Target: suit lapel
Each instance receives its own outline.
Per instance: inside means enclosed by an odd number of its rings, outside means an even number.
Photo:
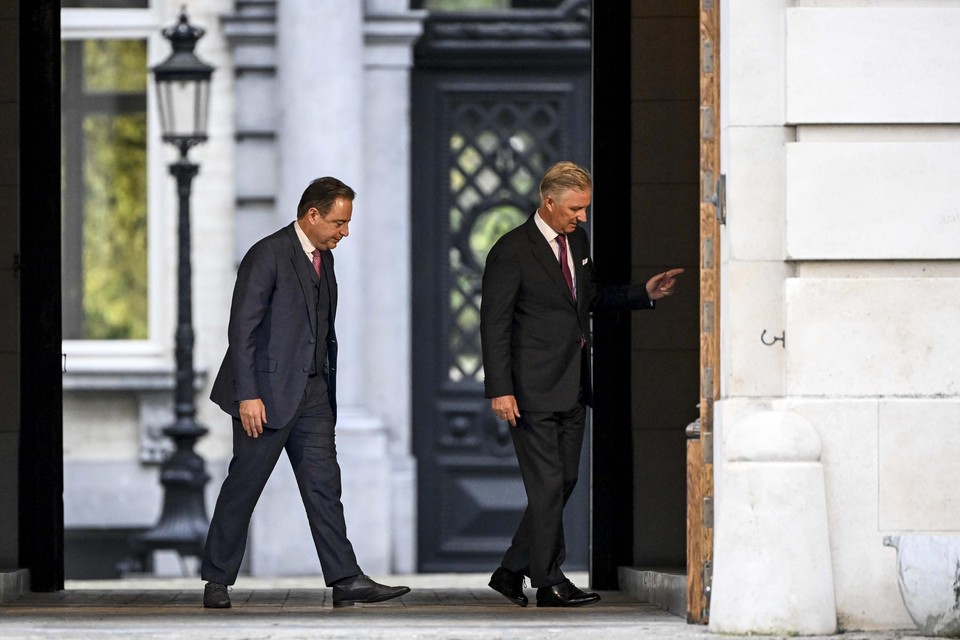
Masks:
[[[287,229],[289,238],[291,242],[291,262],[298,279],[304,299],[304,304],[312,330],[315,334],[317,325],[316,310],[315,306],[311,303],[313,299],[310,289],[315,287],[313,279],[312,266],[306,258],[296,232],[293,227],[294,221]]]
[[[587,253],[586,248],[581,242],[582,234],[576,232],[572,234],[568,234],[568,245],[573,260],[574,268],[575,285],[577,294],[577,305],[579,309],[582,298],[584,280],[583,273],[584,259]]]
[[[322,273],[324,280],[323,284],[329,292],[331,309],[330,314],[331,319],[335,318],[337,303],[337,294],[336,279],[334,269],[334,260],[332,251],[329,250],[325,251],[321,251]]]
[[[531,246],[532,253],[547,273],[562,290],[566,295],[572,306],[574,302],[570,295],[569,288],[563,275],[559,261],[532,217],[538,214],[534,213],[528,220],[526,227]]]

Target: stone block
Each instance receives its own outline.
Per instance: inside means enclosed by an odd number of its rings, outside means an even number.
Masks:
[[[0,433],[0,514],[4,514],[0,519],[0,568],[10,568],[19,566],[19,504],[19,433]]]
[[[889,549],[883,547],[883,533],[878,525],[877,497],[878,493],[878,399],[832,400],[788,398],[777,405],[807,419],[816,429],[822,444],[821,462],[825,479],[838,623],[841,628],[850,629],[904,628],[910,621],[896,588],[896,568]]]
[[[689,183],[693,180],[698,180],[699,151],[698,140],[687,133],[699,130],[699,108],[696,100],[684,101],[656,102],[638,102],[633,105],[633,118],[632,147],[633,153],[632,172],[632,183]],[[678,140],[685,141],[681,145]]]
[[[786,11],[786,117],[788,123],[960,123],[960,83],[956,82],[957,69],[960,65],[960,49],[956,45],[956,35],[960,30],[960,11],[955,7],[858,7],[854,8],[798,7]],[[771,56],[779,66],[780,56]]]
[[[785,147],[792,139],[793,131],[780,127],[734,127],[725,131],[725,144],[726,204],[728,248],[725,258],[737,260],[782,260],[784,253],[783,247],[785,187]]]
[[[17,62],[19,58],[18,54],[19,42],[19,22],[14,18],[0,17],[0,60],[6,61],[0,67],[0,103],[15,102],[19,99],[18,89],[19,83],[19,72]]]
[[[739,2],[720,2],[724,36],[721,41],[721,116],[727,126],[767,125],[780,126],[784,121],[784,88],[785,83],[783,59],[785,50],[784,13],[787,7],[794,3],[790,0],[740,0]]]
[[[734,261],[725,266],[722,278],[721,333],[721,385],[725,396],[780,396],[784,389],[784,367],[786,351],[782,342],[766,345],[784,333],[783,284],[792,274],[790,265],[781,261],[761,262]]]
[[[246,132],[272,132],[276,130],[278,116],[276,98],[276,75],[271,71],[249,70],[238,73],[235,85],[236,89],[236,127],[238,134],[242,136]]]
[[[960,254],[960,183],[955,179],[960,162],[960,143],[935,142],[895,143],[788,143],[786,154],[786,248],[788,257],[795,260],[952,259]]]
[[[18,176],[20,142],[19,137],[19,105],[15,102],[0,102],[0,185],[17,185]]]
[[[954,533],[960,530],[960,497],[956,489],[960,484],[960,405],[959,399],[899,400],[881,399],[879,407],[879,529],[886,531],[898,532],[915,531],[936,531]]]
[[[249,138],[238,142],[236,146],[236,186],[238,199],[273,197],[277,192],[276,161],[277,149],[273,139]]]
[[[821,446],[815,430],[804,418],[787,411],[759,411],[728,427],[724,444],[724,501],[718,505],[714,543],[713,595],[711,602],[710,630],[717,633],[804,635],[831,634],[836,631],[836,615],[823,469],[819,461]]]
[[[960,360],[960,342],[951,339],[952,328],[960,325],[960,278],[793,278],[786,281],[786,391],[788,395],[815,396],[960,396],[960,379],[957,375],[957,364]]]
[[[632,36],[633,42],[632,80],[631,84],[633,100],[699,100],[698,68],[699,60],[698,15],[682,16],[660,16],[633,20]]]

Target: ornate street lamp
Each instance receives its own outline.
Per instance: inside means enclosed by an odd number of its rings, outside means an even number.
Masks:
[[[162,431],[174,441],[175,449],[162,466],[159,479],[164,489],[163,511],[157,525],[137,538],[137,545],[148,550],[171,549],[183,556],[200,556],[208,527],[203,490],[209,479],[203,460],[193,449],[196,441],[208,432],[195,421],[192,308],[190,211],[189,206],[192,179],[197,175],[199,166],[187,160],[189,148],[207,139],[206,128],[210,81],[214,68],[198,59],[192,50],[205,31],[188,23],[185,6],[181,11],[178,23],[165,29],[162,34],[172,43],[173,52],[166,60],[152,69],[158,94],[163,140],[176,146],[181,154],[179,160],[170,165],[170,173],[176,178],[179,198],[178,321],[175,339],[176,347],[175,422]]]

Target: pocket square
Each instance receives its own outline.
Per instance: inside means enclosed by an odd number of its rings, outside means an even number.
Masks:
[[[582,266],[586,265],[588,263],[589,259],[590,258],[584,258],[581,263]]]

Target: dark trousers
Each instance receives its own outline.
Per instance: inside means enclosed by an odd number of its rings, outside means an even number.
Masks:
[[[566,578],[560,568],[565,558],[565,544],[563,528],[563,509],[576,485],[585,425],[585,407],[579,402],[569,411],[544,413],[520,410],[521,417],[510,431],[512,436],[527,496],[528,504],[512,542],[501,563],[504,568],[530,576],[532,587],[549,587],[561,582]]]
[[[302,403],[295,417],[281,429],[265,428],[257,439],[246,435],[239,419],[234,419],[233,432],[234,454],[218,498],[207,537],[200,575],[204,580],[230,585],[235,583],[245,550],[250,519],[261,493],[279,458],[281,451],[285,449],[295,474],[320,562],[325,582],[328,586],[340,579],[361,574],[351,543],[347,537],[341,497],[340,468],[336,459],[335,421],[323,375],[309,378]],[[271,531],[272,544],[284,544],[284,530]]]

